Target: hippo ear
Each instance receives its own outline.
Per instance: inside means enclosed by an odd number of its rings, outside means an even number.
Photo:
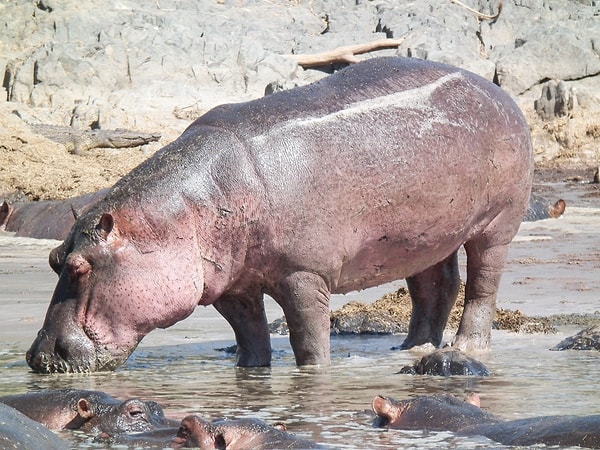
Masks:
[[[223,433],[219,433],[215,435],[215,444],[214,442],[215,449],[226,449],[227,447],[227,443],[225,437]]]
[[[481,401],[479,395],[473,392],[470,392],[465,399],[465,402],[473,405],[479,408],[481,407]]]
[[[8,223],[8,218],[10,214],[11,208],[9,204],[5,201],[4,200],[0,206],[0,226],[6,225],[7,221]]]
[[[379,395],[373,399],[372,404],[372,408],[375,414],[381,418],[386,420],[389,422],[394,422],[400,415],[402,411],[398,407],[391,402],[389,398],[385,397]]]
[[[114,224],[114,219],[112,215],[108,213],[104,213],[101,217],[97,226],[96,225],[96,229],[99,233],[100,237],[104,240],[106,240],[108,236],[111,232],[113,228]]]
[[[72,205],[74,204],[70,204],[70,208],[73,216],[76,222],[79,219],[80,215],[75,209],[76,208]]]
[[[77,403],[77,410],[80,416],[86,420],[91,419],[94,415],[94,414],[88,401],[84,398],[80,398]]]

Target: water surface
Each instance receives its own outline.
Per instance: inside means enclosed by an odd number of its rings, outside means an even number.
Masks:
[[[507,419],[560,414],[600,414],[600,352],[571,351],[553,352],[547,350],[565,337],[581,330],[578,326],[562,327],[556,335],[522,335],[501,331],[493,331],[492,351],[478,356],[491,370],[492,376],[484,378],[439,378],[396,374],[398,370],[421,356],[417,351],[391,351],[390,347],[401,344],[404,336],[334,337],[332,341],[332,365],[328,368],[297,369],[287,338],[273,335],[273,366],[268,369],[240,369],[234,367],[234,357],[219,349],[234,344],[233,334],[224,320],[210,307],[199,307],[192,316],[167,330],[157,330],[148,335],[125,365],[112,373],[42,375],[31,373],[24,360],[24,354],[41,325],[57,278],[47,266],[47,254],[58,242],[15,238],[6,233],[0,235],[0,395],[43,389],[72,388],[103,390],[119,398],[137,397],[159,401],[169,417],[180,418],[188,414],[197,414],[207,419],[222,417],[254,417],[270,422],[285,421],[290,431],[337,448],[353,449],[424,448],[503,448],[484,438],[468,438],[446,433],[388,431],[371,427],[370,402],[378,393],[400,399],[417,395],[447,392],[462,396],[471,391],[479,393],[484,408]],[[574,197],[563,218],[523,225],[512,247],[498,298],[499,307],[521,310],[530,315],[565,313],[593,313],[600,310],[600,202],[596,199],[584,201]],[[379,288],[332,298],[332,310],[351,300],[371,301],[404,284],[397,282]],[[92,437],[77,433],[62,432],[75,448],[92,447]],[[269,299],[266,307],[270,321],[282,315],[280,308]],[[460,261],[464,271],[464,255]]]

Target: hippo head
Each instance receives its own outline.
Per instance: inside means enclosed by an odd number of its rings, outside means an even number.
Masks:
[[[407,430],[424,429],[438,431],[457,431],[467,426],[495,420],[492,416],[481,410],[479,396],[473,392],[463,401],[452,395],[443,394],[428,396],[421,396],[405,400],[396,400],[390,397],[376,396],[372,402],[372,408],[377,417],[373,426]]]
[[[177,434],[172,441],[172,448],[178,449],[181,448],[198,448],[202,450],[209,449],[214,449],[227,448],[227,443],[224,434],[220,432],[210,423],[197,416],[191,415],[186,417],[182,420]]]
[[[153,329],[167,327],[191,314],[201,298],[203,287],[203,277],[198,257],[195,232],[189,227],[165,224],[161,217],[150,216],[141,211],[121,207],[118,211],[106,212],[106,206],[97,206],[78,219],[64,242],[50,253],[49,264],[59,277],[43,326],[26,355],[27,362],[34,371],[45,373],[62,372],[88,372],[114,369],[128,358],[143,337]]]
[[[83,397],[77,401],[77,410],[78,416],[84,423],[80,426],[76,425],[72,427],[94,433],[109,433],[113,434],[145,432],[153,430],[157,428],[165,427],[170,424],[169,420],[165,418],[162,408],[156,403],[151,401],[147,402],[137,399],[131,399],[113,404],[95,404],[93,399],[87,399]]]
[[[209,422],[195,415],[189,415],[182,420],[177,434],[172,441],[172,448],[199,448],[203,450],[213,449],[244,448],[313,448],[313,442],[293,437],[285,432],[285,425],[281,423],[271,426],[258,419],[245,418],[239,419],[219,419]]]

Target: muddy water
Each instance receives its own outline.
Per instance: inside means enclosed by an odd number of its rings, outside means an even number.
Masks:
[[[494,374],[486,378],[455,377],[447,379],[396,374],[398,370],[421,355],[417,352],[390,351],[390,347],[400,344],[404,336],[332,338],[332,367],[319,369],[297,369],[286,337],[273,336],[274,357],[271,369],[235,369],[233,357],[218,349],[233,344],[233,334],[223,319],[211,308],[200,308],[189,318],[168,330],[157,330],[147,337],[124,366],[113,373],[45,376],[31,373],[24,360],[24,354],[41,325],[56,279],[47,265],[47,255],[57,242],[16,238],[0,233],[0,395],[50,388],[74,388],[102,390],[120,398],[139,397],[160,401],[169,416],[176,418],[192,413],[206,417],[258,417],[268,422],[285,421],[290,431],[334,447],[348,449],[413,447],[418,448],[502,448],[487,439],[458,437],[448,433],[406,432],[372,429],[369,403],[377,393],[404,399],[414,395],[448,392],[460,395],[473,391],[480,393],[483,407],[508,419],[555,414],[600,414],[600,352],[552,352],[547,349],[582,327],[573,326],[560,328],[557,335],[523,335],[494,331],[491,352],[479,356]],[[600,310],[600,198],[582,187],[571,191],[566,184],[553,186],[568,202],[567,213],[560,219],[524,224],[511,248],[508,264],[499,293],[499,306],[535,315],[562,313],[593,313]],[[350,300],[371,301],[403,284],[398,283],[331,299],[333,310]],[[75,448],[93,447],[91,436],[62,432]],[[267,301],[269,320],[281,317],[281,310],[271,301]]]

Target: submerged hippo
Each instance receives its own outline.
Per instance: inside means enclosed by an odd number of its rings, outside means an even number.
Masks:
[[[176,435],[172,441],[172,447],[177,449],[191,447],[203,450],[215,450],[220,449],[235,450],[252,449],[256,450],[281,449],[303,449],[324,448],[312,441],[295,436],[285,431],[285,426],[271,426],[260,420],[254,419],[220,419],[209,422],[197,416],[192,415],[184,418]]]
[[[444,347],[424,356],[412,366],[406,366],[401,369],[399,373],[404,374],[443,376],[488,376],[490,373],[488,368],[482,363],[459,350],[451,347]]]
[[[101,190],[96,192],[65,200],[55,200],[28,202],[19,202],[11,204],[5,201],[0,204],[0,230],[15,232],[16,237],[28,237],[42,239],[52,239],[61,240],[65,239],[76,220],[75,216],[83,213],[106,194],[107,190]]]
[[[528,204],[532,175],[532,151],[528,126],[515,103],[497,86],[467,71],[441,64],[409,58],[376,58],[351,66],[311,85],[281,92],[250,102],[218,106],[195,121],[183,134],[116,183],[109,193],[75,223],[64,243],[50,253],[49,261],[59,277],[44,323],[26,357],[33,371],[52,372],[111,370],[124,362],[145,335],[155,328],[166,328],[190,315],[197,305],[213,305],[227,319],[236,334],[238,366],[269,366],[271,359],[269,330],[262,296],[269,293],[283,309],[289,327],[291,344],[298,365],[329,364],[330,293],[345,293],[406,277],[413,302],[413,312],[405,348],[429,342],[439,347],[448,315],[459,290],[458,248],[466,247],[468,276],[464,312],[453,344],[463,350],[488,348],[497,290],[509,244],[518,229]]]
[[[0,397],[0,402],[16,409],[30,418],[53,430],[72,429],[79,429],[90,432],[124,433],[148,431],[157,428],[174,426],[176,421],[165,418],[161,407],[156,402],[131,399],[125,401],[119,400],[101,391],[64,389],[62,390],[48,390]]]
[[[554,204],[549,203],[545,198],[532,192],[528,207],[524,217],[522,221],[534,221],[560,217],[565,212],[566,206],[566,202],[562,199],[557,200]]]
[[[441,395],[425,396],[399,401],[389,397],[377,396],[372,403],[372,407],[377,416],[375,426],[406,430],[449,431],[464,435],[481,435],[505,445],[520,446],[542,444],[548,445],[577,446],[592,448],[600,448],[600,415],[584,416],[547,416],[505,421],[499,417],[484,411],[480,408],[480,398],[475,394],[471,394],[465,402],[451,395],[443,394]]]
[[[59,438],[54,433],[35,421],[29,418],[17,410],[7,405],[0,404],[0,449],[29,450],[35,449],[54,450],[67,450],[69,447]]]

